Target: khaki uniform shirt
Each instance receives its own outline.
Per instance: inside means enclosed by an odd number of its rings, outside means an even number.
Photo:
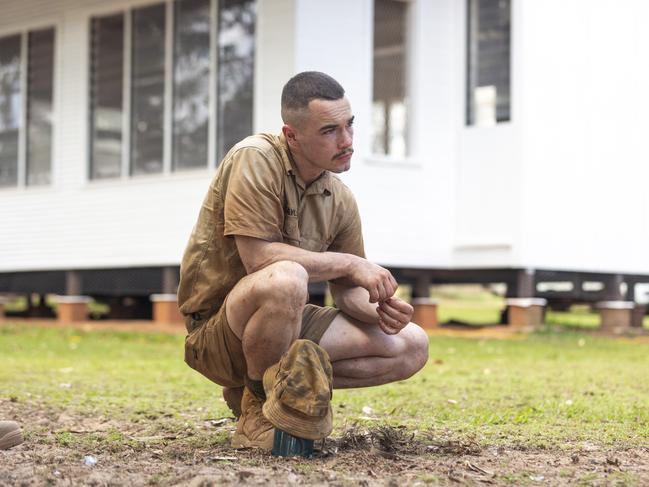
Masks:
[[[231,149],[221,163],[204,200],[181,263],[178,302],[181,312],[185,315],[197,313],[204,317],[213,314],[221,307],[227,294],[246,273],[235,243],[234,235],[253,237],[274,242],[281,242],[310,251],[321,252],[328,251],[349,253],[364,257],[364,251],[360,219],[356,202],[350,190],[335,176],[327,171],[306,187],[298,175],[283,135],[261,134],[246,138]]]

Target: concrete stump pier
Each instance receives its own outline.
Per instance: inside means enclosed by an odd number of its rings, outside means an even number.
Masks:
[[[647,306],[643,304],[638,304],[636,303],[634,308],[632,314],[631,326],[635,328],[643,328],[643,321],[647,311]]]
[[[542,325],[544,320],[544,310],[548,300],[541,298],[511,298],[506,300],[507,307],[508,323],[512,328],[531,329],[535,329]]]
[[[437,311],[438,302],[436,300],[429,298],[413,298],[412,303],[414,310],[412,321],[420,326],[424,329],[434,329],[438,327],[439,323]]]
[[[631,301],[603,301],[596,304],[596,308],[599,312],[600,318],[600,329],[604,331],[616,332],[617,333],[623,332],[632,326],[634,315],[635,303]]]
[[[155,294],[150,296],[150,299],[153,304],[153,320],[155,323],[166,324],[184,324],[185,320],[178,308],[177,299],[176,294]]]
[[[88,320],[88,304],[91,300],[91,298],[86,296],[69,296],[56,296],[55,300],[58,304],[57,319],[60,323],[80,322]]]

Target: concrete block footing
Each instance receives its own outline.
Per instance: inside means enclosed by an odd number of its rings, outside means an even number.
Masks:
[[[643,323],[644,317],[647,312],[647,305],[643,304],[638,304],[636,303],[634,308],[632,312],[631,326],[634,328],[643,328]]]
[[[149,297],[153,304],[153,320],[155,323],[166,324],[184,324],[185,320],[178,308],[177,297],[175,294],[154,294]]]
[[[544,323],[544,310],[548,300],[541,298],[512,298],[506,300],[507,308],[508,324],[515,328],[529,328],[533,329],[538,327]]]
[[[436,300],[428,298],[414,298],[412,303],[414,310],[412,321],[420,326],[424,329],[434,329],[438,327],[439,323],[437,311],[438,302]]]
[[[622,332],[631,327],[633,323],[636,306],[634,302],[628,301],[605,301],[595,304],[600,316],[600,329],[605,331]]]
[[[86,296],[69,296],[56,296],[55,300],[58,306],[57,309],[57,320],[61,323],[80,322],[88,320],[88,304],[91,300],[91,298]]]
[[[5,316],[5,305],[8,301],[7,297],[5,296],[0,295],[0,322],[4,320]]]

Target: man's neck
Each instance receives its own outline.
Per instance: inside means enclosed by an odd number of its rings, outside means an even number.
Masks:
[[[294,164],[295,169],[299,177],[304,184],[306,188],[312,183],[323,175],[327,171],[318,169],[310,171],[308,171],[309,167],[308,168],[309,164],[300,160],[288,147],[288,151]]]

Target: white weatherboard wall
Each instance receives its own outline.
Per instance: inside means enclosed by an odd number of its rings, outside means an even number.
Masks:
[[[386,159],[369,154],[372,93],[372,0],[258,0],[257,51],[255,82],[255,130],[280,131],[279,101],[282,84],[300,70],[315,69],[330,73],[345,86],[357,119],[353,168],[342,176],[356,194],[362,214],[368,256],[381,264],[406,267],[530,267],[571,270],[649,273],[645,242],[649,239],[649,197],[645,189],[649,176],[644,135],[649,104],[649,32],[649,3],[639,0],[613,3],[602,1],[512,1],[512,122],[489,128],[465,127],[466,2],[459,0],[412,0],[411,5],[410,51],[411,153],[405,160]],[[0,189],[0,271],[177,265],[213,172],[206,170],[96,182],[87,180],[89,18],[152,2],[83,0],[54,1],[30,0],[0,0],[0,36],[49,25],[56,26],[55,125],[53,183],[49,187]]]
[[[456,33],[461,48],[456,50],[455,81],[458,89],[454,109],[461,111],[461,117],[457,123],[458,136],[456,168],[457,174],[457,189],[455,200],[457,206],[453,261],[453,267],[525,267],[525,262],[521,258],[521,236],[520,232],[522,191],[521,184],[523,161],[522,137],[524,89],[521,79],[520,67],[524,57],[520,19],[522,2],[513,0],[511,15],[511,93],[510,120],[491,127],[467,126],[465,122],[466,104],[466,89],[467,17],[466,2],[454,2],[455,16],[458,27]]]
[[[453,102],[458,90],[454,72],[457,28],[452,1],[414,2],[412,55],[428,61],[413,66],[413,155],[406,161],[380,159],[369,155],[369,126],[371,110],[372,0],[325,2],[310,0],[259,0],[255,122],[257,130],[280,131],[279,96],[283,84],[294,72],[316,68],[330,73],[344,83],[358,118],[354,170],[343,176],[356,193],[363,215],[369,257],[387,265],[436,266],[449,264],[453,234],[454,160],[456,130],[448,121],[459,118]],[[60,60],[56,67],[55,92],[56,105],[54,181],[50,187],[0,190],[0,228],[6,229],[0,243],[0,271],[167,265],[177,265],[212,173],[203,171],[141,177],[102,182],[87,181],[88,31],[91,16],[119,11],[145,2],[85,2],[47,3],[47,11],[33,0],[11,3],[11,17],[3,17],[0,32],[7,34],[58,18],[56,53]]]
[[[456,78],[457,22],[453,0],[411,2],[411,42],[412,76],[408,83],[412,99],[411,138],[413,142],[413,152],[405,161],[374,156],[369,151],[372,95],[373,2],[369,0],[334,0],[326,2],[315,0],[299,0],[298,5],[296,70],[319,70],[332,74],[345,88],[355,115],[355,151],[351,170],[342,177],[355,193],[362,215],[366,249],[369,258],[385,265],[415,267],[449,266],[452,258],[455,182],[454,164],[457,141],[457,124],[461,122],[461,113],[455,105],[458,87]]]
[[[257,37],[255,65],[255,91],[254,95],[255,125],[255,130],[260,132],[279,133],[281,129],[281,116],[280,112],[281,94],[282,89],[287,80],[294,72],[295,59],[296,11],[295,0],[257,0],[257,16],[256,33]]]
[[[91,16],[111,13],[153,2],[131,1],[126,2],[84,1],[50,2],[25,0],[0,2],[0,36],[49,25],[56,26],[55,122],[53,169],[53,182],[50,186],[0,189],[0,271],[44,270],[175,265],[179,262],[213,172],[204,170],[103,181],[89,181],[87,151],[89,27]],[[264,72],[258,72],[256,80],[258,103],[255,114],[256,125],[267,125],[269,90],[277,91],[278,79],[285,79],[291,69],[286,66],[284,49],[265,49],[286,43],[282,18],[277,20],[268,0],[259,0],[259,8],[264,17],[258,37],[258,50]],[[274,72],[272,66],[281,68]]]
[[[522,2],[522,21],[524,60],[525,109],[524,128],[525,165],[524,186],[524,260],[527,266],[612,272],[649,273],[649,224],[647,118],[649,111],[649,30],[649,3],[641,0],[619,2],[550,0],[542,2]]]

